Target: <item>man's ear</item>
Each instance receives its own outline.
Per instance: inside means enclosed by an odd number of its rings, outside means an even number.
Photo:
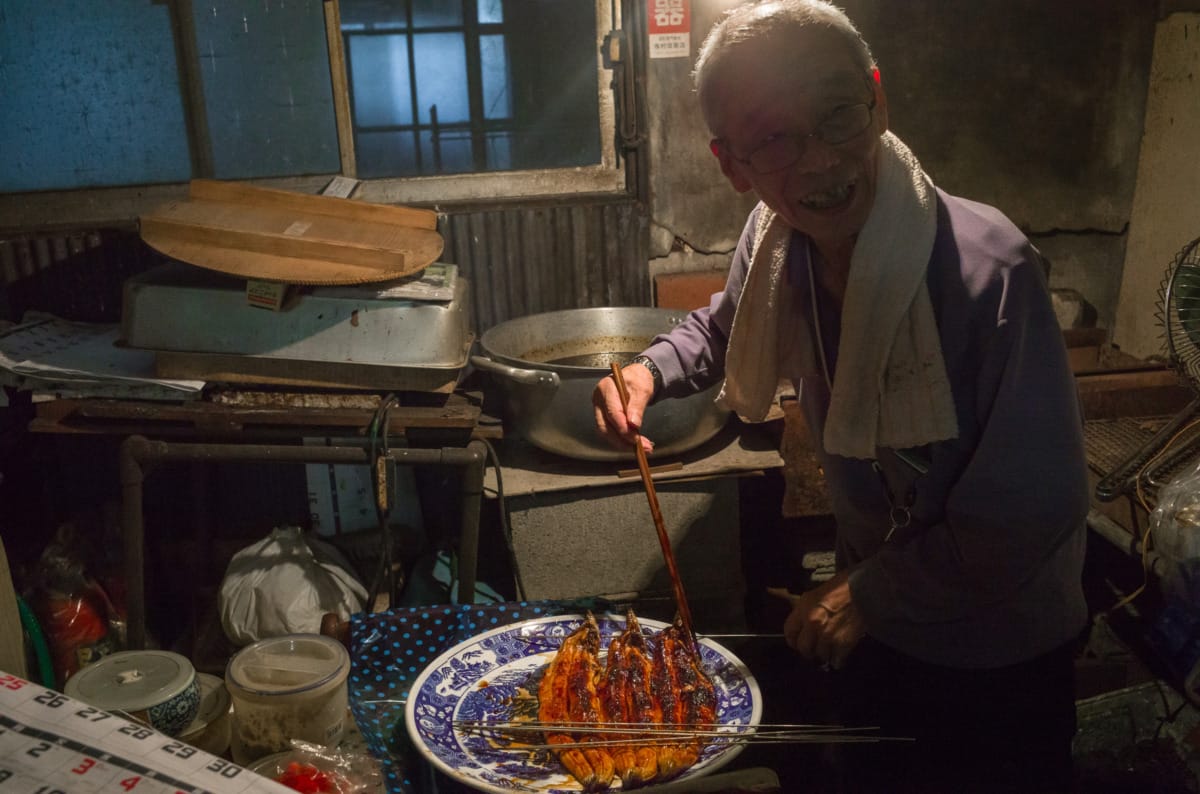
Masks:
[[[877,68],[874,73],[874,79],[871,83],[875,96],[876,105],[873,113],[876,120],[876,125],[878,128],[878,133],[881,135],[889,129],[888,108],[886,92],[884,90]]]
[[[742,174],[729,154],[725,149],[714,141],[710,146],[713,153],[717,157],[722,172],[737,192],[744,193],[752,190],[752,185]]]

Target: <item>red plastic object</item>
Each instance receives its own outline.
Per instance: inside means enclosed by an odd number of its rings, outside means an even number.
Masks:
[[[306,794],[338,794],[338,789],[332,778],[313,765],[296,762],[290,762],[284,772],[276,778],[276,781],[296,791]]]

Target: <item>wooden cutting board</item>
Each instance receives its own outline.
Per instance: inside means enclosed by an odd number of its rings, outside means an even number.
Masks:
[[[343,198],[313,195],[213,180],[193,180],[186,200],[169,202],[140,217],[140,234],[147,244],[170,257],[199,266],[255,280],[318,285],[353,284],[390,280],[414,274],[435,261],[443,250],[443,239],[436,230],[437,214],[430,210],[374,204]]]

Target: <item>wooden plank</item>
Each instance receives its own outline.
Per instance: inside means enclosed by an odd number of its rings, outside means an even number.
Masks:
[[[190,195],[192,200],[219,202],[256,207],[272,207],[295,213],[326,216],[359,223],[373,223],[434,231],[437,227],[437,213],[431,210],[401,206],[376,204],[350,199],[253,186],[239,182],[198,179],[191,182]]]
[[[1150,362],[1130,355],[1108,344],[1098,345],[1068,345],[1067,350],[1069,363],[1073,372],[1078,375],[1083,374],[1105,373],[1117,371],[1163,370],[1162,362]]]
[[[406,270],[406,241],[396,234],[396,228],[364,223],[356,224],[326,217],[299,215],[287,210],[206,201],[170,202],[141,220],[144,239],[162,238],[220,248],[231,248],[271,255],[354,265],[388,271]]]
[[[383,281],[410,275],[433,263],[442,252],[443,239],[436,229],[419,228],[394,222],[382,222],[376,209],[391,210],[344,199],[265,189],[208,180],[193,181],[194,193],[208,198],[168,202],[141,217],[141,237],[147,244],[172,258],[245,278],[299,284],[351,284]],[[310,212],[311,208],[326,202],[345,208],[354,208],[354,212]]]
[[[38,404],[35,420],[31,422],[30,429],[45,432],[69,431],[72,427],[107,427],[109,422],[125,430],[153,434],[159,426],[172,427],[239,429],[258,427],[293,429],[301,436],[313,428],[342,428],[365,432],[373,417],[374,411],[355,408],[313,408],[228,406],[205,402],[179,404],[101,399],[59,400]],[[399,432],[412,428],[443,429],[474,429],[481,415],[480,407],[464,401],[448,400],[446,404],[438,406],[396,406],[389,411],[389,430]]]
[[[352,388],[449,393],[456,387],[462,368],[409,367],[373,365],[348,362],[322,362],[226,354],[168,351],[157,351],[156,356],[156,370],[159,377],[175,379],[200,380],[211,383],[250,383],[294,386],[308,388]]]
[[[1193,399],[1194,393],[1181,383],[1178,376],[1168,369],[1125,372],[1114,372],[1080,375],[1075,378],[1085,420],[1135,416],[1171,415],[1181,410]]]
[[[23,632],[15,588],[2,538],[0,538],[0,669],[23,678],[28,676]]]
[[[173,40],[178,54],[176,66],[184,100],[182,106],[189,142],[189,149],[193,174],[204,177],[212,176],[215,172],[212,138],[209,127],[208,109],[204,92],[204,79],[201,65],[193,0],[176,0],[169,4]]]
[[[355,177],[357,173],[355,153],[353,143],[353,131],[345,55],[344,41],[341,30],[339,3],[324,2],[327,46],[329,51],[331,84],[335,117],[338,135],[342,175]]]

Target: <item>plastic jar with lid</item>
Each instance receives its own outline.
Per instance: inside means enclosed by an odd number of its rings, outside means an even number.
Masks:
[[[245,765],[269,754],[289,749],[289,740],[296,739],[331,747],[341,740],[348,714],[347,679],[350,668],[349,655],[344,646],[329,637],[312,634],[295,634],[261,640],[244,648],[232,657],[226,668],[225,681],[233,702],[234,716],[231,739],[231,749],[235,763]]]

